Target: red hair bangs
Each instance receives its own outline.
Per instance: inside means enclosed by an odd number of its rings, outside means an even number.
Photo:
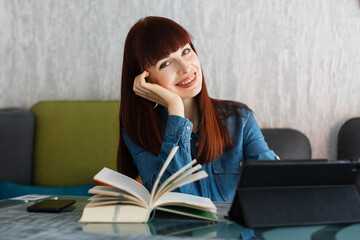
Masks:
[[[141,20],[135,25],[137,38],[133,42],[134,46],[132,48],[140,66],[141,71],[150,66],[155,65],[157,61],[168,56],[173,52],[175,52],[180,48],[187,44],[191,44],[192,37],[185,29],[175,22],[171,20],[158,17],[148,17]],[[136,25],[140,25],[137,27],[136,29]]]

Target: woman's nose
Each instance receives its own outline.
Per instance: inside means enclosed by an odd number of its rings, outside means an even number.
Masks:
[[[189,63],[186,61],[182,59],[178,61],[178,73],[181,74],[186,74],[190,72],[190,63]]]

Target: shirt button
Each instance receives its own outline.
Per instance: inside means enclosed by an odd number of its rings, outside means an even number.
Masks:
[[[199,147],[200,143],[199,145],[199,142],[196,142],[195,145],[197,147]]]
[[[276,156],[276,160],[280,160],[280,157],[278,156]]]
[[[185,128],[189,131],[191,129],[190,126],[186,126]]]

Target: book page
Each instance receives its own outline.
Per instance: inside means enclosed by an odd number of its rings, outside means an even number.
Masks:
[[[176,146],[172,148],[160,171],[152,188],[151,194],[149,202],[149,205],[152,206],[153,204],[153,199],[159,182],[163,174],[167,168],[171,161],[177,151],[179,147],[177,146]]]
[[[142,201],[148,206],[148,205],[150,201],[150,195],[148,191],[145,187],[135,180],[125,175],[112,170],[108,168],[104,167],[99,173],[94,176],[94,180],[107,184],[127,192],[135,197],[139,198]]]
[[[94,207],[110,205],[115,205],[119,204],[126,205],[135,205],[141,207],[145,208],[143,209],[148,209],[142,205],[144,204],[136,202],[126,199],[119,199],[121,198],[111,201],[108,200],[104,201],[99,200],[93,201],[91,201],[88,205],[87,203],[87,207]]]
[[[145,208],[147,208],[147,204],[146,206],[142,201],[137,198],[133,197],[129,195],[120,195],[116,196],[102,195],[95,195],[90,198],[89,197],[90,203],[89,202],[88,206],[101,205],[108,205],[112,203],[126,203],[141,206]]]
[[[167,192],[169,192],[169,189],[172,188],[172,185],[177,182],[191,174],[201,169],[203,167],[199,164],[187,170],[186,172],[182,173],[183,170],[185,170],[184,168],[180,170],[174,174],[161,185],[157,191],[154,198],[154,202],[156,202],[161,196]],[[196,160],[193,160],[193,162],[195,161],[196,163]]]
[[[121,197],[126,197],[130,199],[135,199],[139,200],[138,198],[131,194],[123,190],[119,189],[115,187],[109,186],[94,186],[93,188],[89,189],[88,193],[90,193],[96,196],[91,197],[93,198],[101,194],[102,195],[106,196]]]
[[[206,209],[212,212],[216,213],[216,207],[212,201],[208,198],[192,195],[183,193],[173,192],[169,192],[165,194],[156,202],[155,207],[169,205],[189,205],[195,207],[193,208]]]
[[[170,192],[177,188],[192,182],[208,177],[208,175],[203,169],[202,171],[192,174],[188,176],[185,174],[182,175],[182,177],[180,177],[167,185],[162,191],[163,193]],[[162,196],[160,195],[159,195],[160,197]]]
[[[185,166],[172,175],[167,179],[163,182],[157,190],[154,197],[155,201],[162,195],[162,189],[163,189],[171,182],[177,179],[184,171],[188,169],[196,163],[196,161],[195,159],[189,163]],[[201,169],[201,164],[200,167]]]
[[[93,195],[95,196],[90,197],[88,200],[92,202],[103,201],[112,201],[120,199],[125,199],[133,201],[133,200],[138,202],[142,203],[139,199],[135,198],[134,199],[130,199],[126,197],[120,196],[115,197],[113,196],[97,195]]]

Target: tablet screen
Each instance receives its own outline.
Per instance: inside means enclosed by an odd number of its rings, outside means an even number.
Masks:
[[[342,161],[314,160],[282,160],[278,161],[268,160],[250,160],[245,161],[239,178],[238,187],[258,187],[281,186],[333,185],[347,185],[355,184],[359,176],[360,168],[360,162]]]

